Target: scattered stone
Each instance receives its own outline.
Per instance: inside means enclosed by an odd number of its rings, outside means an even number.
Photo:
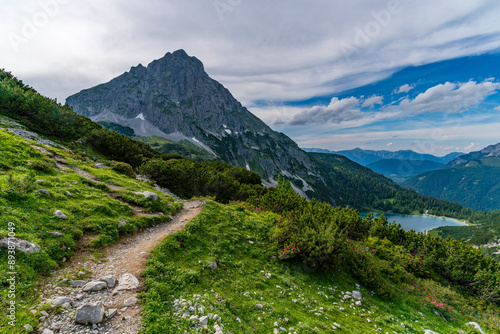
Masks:
[[[52,303],[53,306],[62,305],[66,303],[72,304],[71,303],[71,299],[67,297],[63,297],[59,296],[53,299],[51,303]],[[46,316],[48,316],[47,314]]]
[[[202,316],[198,321],[201,326],[204,326],[208,324],[208,316]]]
[[[137,278],[133,275],[129,273],[124,273],[119,280],[119,285],[115,288],[114,292],[125,290],[131,290],[135,289],[139,286],[139,282]]]
[[[258,309],[260,309],[264,306],[262,304],[258,303],[257,302],[256,307]]]
[[[12,249],[12,247],[21,252],[28,253],[28,254],[40,252],[41,251],[41,247],[36,244],[32,243],[28,241],[11,237],[5,237],[1,239],[0,240],[0,248],[3,248]]]
[[[52,232],[47,233],[50,235],[59,236],[64,236],[64,234],[60,232],[54,231]]]
[[[431,330],[425,330],[424,334],[439,334]]]
[[[121,227],[127,224],[127,221],[119,221],[118,224],[119,227]]]
[[[47,317],[50,315],[45,311],[40,311],[40,313],[43,317]]]
[[[109,319],[115,316],[116,315],[118,310],[113,308],[114,309],[108,309],[106,313],[106,317]]]
[[[105,312],[104,308],[102,304],[92,305],[88,304],[85,304],[77,309],[75,322],[82,324],[86,324],[90,323],[94,324],[102,322]]]
[[[71,192],[67,191],[66,192],[66,196],[71,197],[72,196]]]
[[[210,264],[210,268],[213,269],[217,269],[218,267],[218,265],[216,261],[211,261]]]
[[[121,319],[123,320],[129,320],[133,317],[129,316],[125,316],[125,317]]]
[[[102,281],[93,281],[86,284],[85,285],[82,289],[82,291],[86,292],[95,291],[100,291],[106,288],[107,288],[107,283]]]
[[[483,334],[485,333],[483,329],[482,329],[478,323],[474,322],[470,322],[465,324],[467,326],[472,326],[476,329]]]
[[[94,164],[96,169],[108,168],[110,167],[102,163],[96,163]]]
[[[80,280],[71,280],[70,279],[69,284],[76,287],[83,286],[86,284],[86,281]]]
[[[42,333],[43,334],[54,334],[54,332],[52,330],[48,329],[44,329]]]
[[[23,326],[26,332],[31,332],[33,331],[33,327],[31,326],[32,325],[26,324]]]
[[[134,305],[138,303],[138,299],[136,297],[132,297],[128,299],[124,302],[124,306],[127,307]]]
[[[116,282],[116,278],[112,275],[109,275],[102,277],[98,280],[101,281],[102,281],[106,283],[108,288],[111,288],[115,286]]]
[[[38,192],[38,193],[48,195],[50,196],[50,192],[44,189],[40,189]]]
[[[358,291],[354,291],[351,293],[352,297],[353,298],[357,300],[362,301],[362,294]]]
[[[54,213],[54,215],[56,215],[59,219],[63,220],[67,220],[68,219],[66,215],[61,211],[60,210],[56,210]]]

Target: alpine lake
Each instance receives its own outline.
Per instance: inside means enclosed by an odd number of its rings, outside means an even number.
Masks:
[[[427,215],[405,215],[388,213],[384,213],[384,215],[387,219],[389,223],[395,222],[401,225],[401,226],[406,232],[412,229],[416,232],[420,232],[424,233],[427,231],[443,226],[467,226],[467,224],[452,218],[439,217]],[[373,213],[373,217],[379,217],[382,213]],[[361,217],[362,216],[366,217],[368,213],[361,213]]]

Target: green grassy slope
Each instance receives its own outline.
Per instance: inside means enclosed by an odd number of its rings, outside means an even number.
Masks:
[[[64,149],[46,146],[14,136],[0,128],[0,239],[9,235],[35,243],[41,247],[41,252],[33,254],[15,253],[15,279],[16,285],[15,298],[10,298],[6,287],[10,286],[7,273],[12,271],[9,265],[8,252],[0,248],[0,284],[4,287],[0,291],[0,308],[6,311],[8,303],[14,300],[16,304],[16,327],[8,326],[8,318],[0,316],[0,332],[10,333],[25,332],[20,329],[25,323],[37,328],[37,319],[28,309],[37,302],[38,294],[36,287],[41,277],[59,267],[74,254],[78,247],[78,240],[84,235],[92,235],[91,248],[98,249],[117,240],[120,234],[132,233],[143,227],[154,225],[170,220],[169,215],[181,208],[181,204],[173,202],[172,197],[160,193],[160,201],[154,202],[134,193],[148,190],[158,192],[147,184],[128,177],[109,168],[96,169],[92,160]],[[163,213],[149,217],[137,215],[127,203],[131,203],[142,206],[147,211]],[[54,158],[39,151],[34,146],[41,147],[55,154],[65,169],[61,170],[56,166]],[[62,221],[54,215],[55,210],[61,210],[69,218]],[[126,225],[119,227],[119,221],[127,221]],[[79,174],[91,176],[94,180],[84,177]],[[48,195],[39,191],[46,190]]]
[[[144,302],[144,333],[213,333],[215,323],[223,328],[224,333],[272,333],[275,328],[288,333],[368,333],[372,332],[423,333],[426,328],[441,333],[456,333],[460,329],[467,333],[477,333],[463,324],[470,321],[478,322],[488,334],[500,331],[497,307],[488,306],[488,310],[480,311],[474,300],[430,279],[415,279],[409,282],[391,283],[395,298],[382,297],[372,293],[370,288],[358,285],[359,281],[352,278],[347,267],[340,266],[331,271],[313,271],[296,258],[281,261],[282,250],[275,246],[272,236],[279,216],[273,213],[263,213],[249,205],[233,205],[225,206],[209,201],[204,207],[202,214],[189,223],[185,230],[168,237],[151,255],[146,273],[147,289],[141,297]],[[360,291],[364,300],[359,307],[352,298],[344,298],[345,292]],[[199,327],[193,319],[194,314],[197,319],[207,315],[207,328]],[[383,255],[383,247],[378,247],[372,257],[378,262]],[[211,262],[217,262],[218,268],[211,268]],[[189,316],[182,316],[187,311]]]

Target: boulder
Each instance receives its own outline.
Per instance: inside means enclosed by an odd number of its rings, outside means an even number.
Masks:
[[[107,275],[98,279],[98,280],[106,283],[108,288],[113,288],[115,286],[116,282],[116,278],[112,275]]]
[[[115,288],[114,292],[125,290],[131,290],[135,289],[139,286],[139,282],[137,278],[133,275],[129,273],[124,273],[119,280],[119,285]]]
[[[25,240],[14,238],[5,237],[1,239],[0,240],[0,248],[6,248],[13,247],[18,251],[30,254],[32,253],[36,253],[41,251],[41,247],[35,244]]]
[[[363,300],[362,298],[362,294],[358,291],[353,291],[351,294],[352,298],[356,299],[357,300],[361,301]]]
[[[143,192],[136,192],[136,194],[141,195],[148,199],[152,199],[153,201],[157,201],[159,198],[158,194],[149,191],[145,191]]]
[[[105,312],[105,310],[102,304],[93,305],[89,304],[85,304],[77,309],[75,321],[80,324],[87,324],[89,323],[94,324],[102,322]]]
[[[61,211],[60,210],[56,210],[54,213],[54,215],[56,215],[59,219],[63,220],[67,220],[68,219],[66,215]]]
[[[100,291],[107,288],[107,283],[103,281],[91,281],[93,282],[86,283],[82,289],[82,291],[87,292],[96,291]]]

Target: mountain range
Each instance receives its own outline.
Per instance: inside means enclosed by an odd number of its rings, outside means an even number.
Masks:
[[[326,149],[310,148],[303,148],[303,150],[307,152],[324,153],[332,153],[342,155],[364,166],[374,163],[381,160],[389,160],[391,159],[417,161],[430,161],[442,164],[446,164],[465,153],[453,152],[441,157],[439,157],[429,154],[424,154],[409,150],[390,151],[382,150],[378,151],[372,150],[365,150],[360,148],[356,148],[351,150],[331,151]]]
[[[262,177],[264,185],[276,185],[279,177],[285,178],[297,193],[336,205],[353,207],[362,210],[391,210],[403,213],[437,210],[442,214],[461,211],[460,207],[425,197],[399,186],[390,180],[340,155],[332,154],[309,154],[299,148],[296,143],[282,133],[274,131],[240,104],[225,87],[208,76],[201,61],[182,50],[178,50],[150,63],[147,67],[139,65],[106,83],[82,91],[67,98],[66,102],[76,113],[88,117],[104,126],[148,143],[158,151],[168,153],[188,150],[196,156],[202,150],[204,157],[243,167],[258,173]],[[411,205],[406,201],[395,201],[395,197],[411,199]],[[406,156],[413,155],[409,151]]]
[[[452,201],[477,210],[486,210],[488,211],[500,209],[500,143],[495,145],[491,145],[479,151],[472,152],[468,154],[460,156],[452,161],[443,169],[429,171],[411,178],[404,183],[404,186],[411,188],[422,194]]]

